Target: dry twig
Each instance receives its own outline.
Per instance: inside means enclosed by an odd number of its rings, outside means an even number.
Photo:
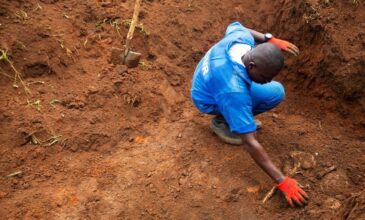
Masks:
[[[9,64],[11,68],[14,72],[14,82],[13,86],[17,88],[18,87],[17,82],[18,81],[20,82],[23,87],[26,94],[29,95],[31,94],[31,92],[30,90],[23,80],[20,73],[15,67],[13,64],[13,63],[9,58],[6,50],[0,49],[0,60],[4,60],[5,61]]]

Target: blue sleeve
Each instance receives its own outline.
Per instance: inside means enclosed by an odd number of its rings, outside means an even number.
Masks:
[[[222,94],[217,97],[218,105],[220,111],[223,115],[229,125],[231,131],[233,132],[242,134],[256,131],[256,125],[254,121],[254,117],[252,111],[252,101],[250,95],[246,92],[234,92]]]
[[[238,22],[233,22],[235,23],[230,24],[227,29],[225,34],[225,38],[226,37],[231,35],[233,38],[236,38],[241,41],[241,42],[249,45],[254,48],[255,42],[254,38],[248,29]]]

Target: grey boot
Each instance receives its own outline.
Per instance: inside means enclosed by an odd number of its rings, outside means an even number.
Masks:
[[[243,144],[243,142],[241,138],[237,135],[231,132],[227,123],[225,120],[222,116],[217,116],[211,120],[211,124],[210,127],[217,136],[223,141],[229,144],[235,145],[239,145]]]
[[[262,122],[260,120],[256,119],[254,120],[257,128],[257,130],[262,128]]]

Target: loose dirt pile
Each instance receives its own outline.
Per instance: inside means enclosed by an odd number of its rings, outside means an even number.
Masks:
[[[13,71],[8,62],[0,60],[0,156],[0,217],[11,219],[17,218],[156,219],[261,219],[266,217],[318,219],[341,218],[357,219],[363,216],[363,190],[365,186],[364,129],[365,124],[364,73],[364,4],[359,1],[270,1],[266,0],[248,1],[203,0],[199,1],[155,0],[144,1],[133,48],[143,54],[142,61],[137,69],[128,69],[124,66],[110,64],[109,60],[112,46],[122,48],[132,14],[134,1],[17,0],[11,1],[0,0],[0,47],[8,51],[9,59],[22,75],[32,94],[26,95],[20,83],[17,88],[13,87]],[[210,117],[201,115],[192,105],[189,95],[190,82],[196,65],[207,50],[222,37],[228,24],[237,20],[246,26],[286,39],[298,45],[302,52],[298,58],[288,58],[285,69],[279,78],[286,86],[287,100],[277,109],[260,117],[264,123],[264,128],[258,132],[258,137],[274,160],[284,171],[289,172],[298,161],[302,164],[295,176],[310,194],[311,202],[303,209],[291,209],[279,194],[262,206],[261,200],[274,184],[254,163],[242,147],[233,147],[222,143],[207,129]]]

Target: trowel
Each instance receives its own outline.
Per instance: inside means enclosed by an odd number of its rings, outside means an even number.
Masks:
[[[112,48],[111,61],[114,64],[123,64],[127,66],[129,68],[133,68],[138,66],[141,57],[141,53],[135,52],[130,49],[131,40],[132,40],[135,29],[138,22],[138,18],[140,10],[141,0],[136,0],[134,10],[133,16],[127,36],[124,50],[122,49],[116,48],[114,47]]]

